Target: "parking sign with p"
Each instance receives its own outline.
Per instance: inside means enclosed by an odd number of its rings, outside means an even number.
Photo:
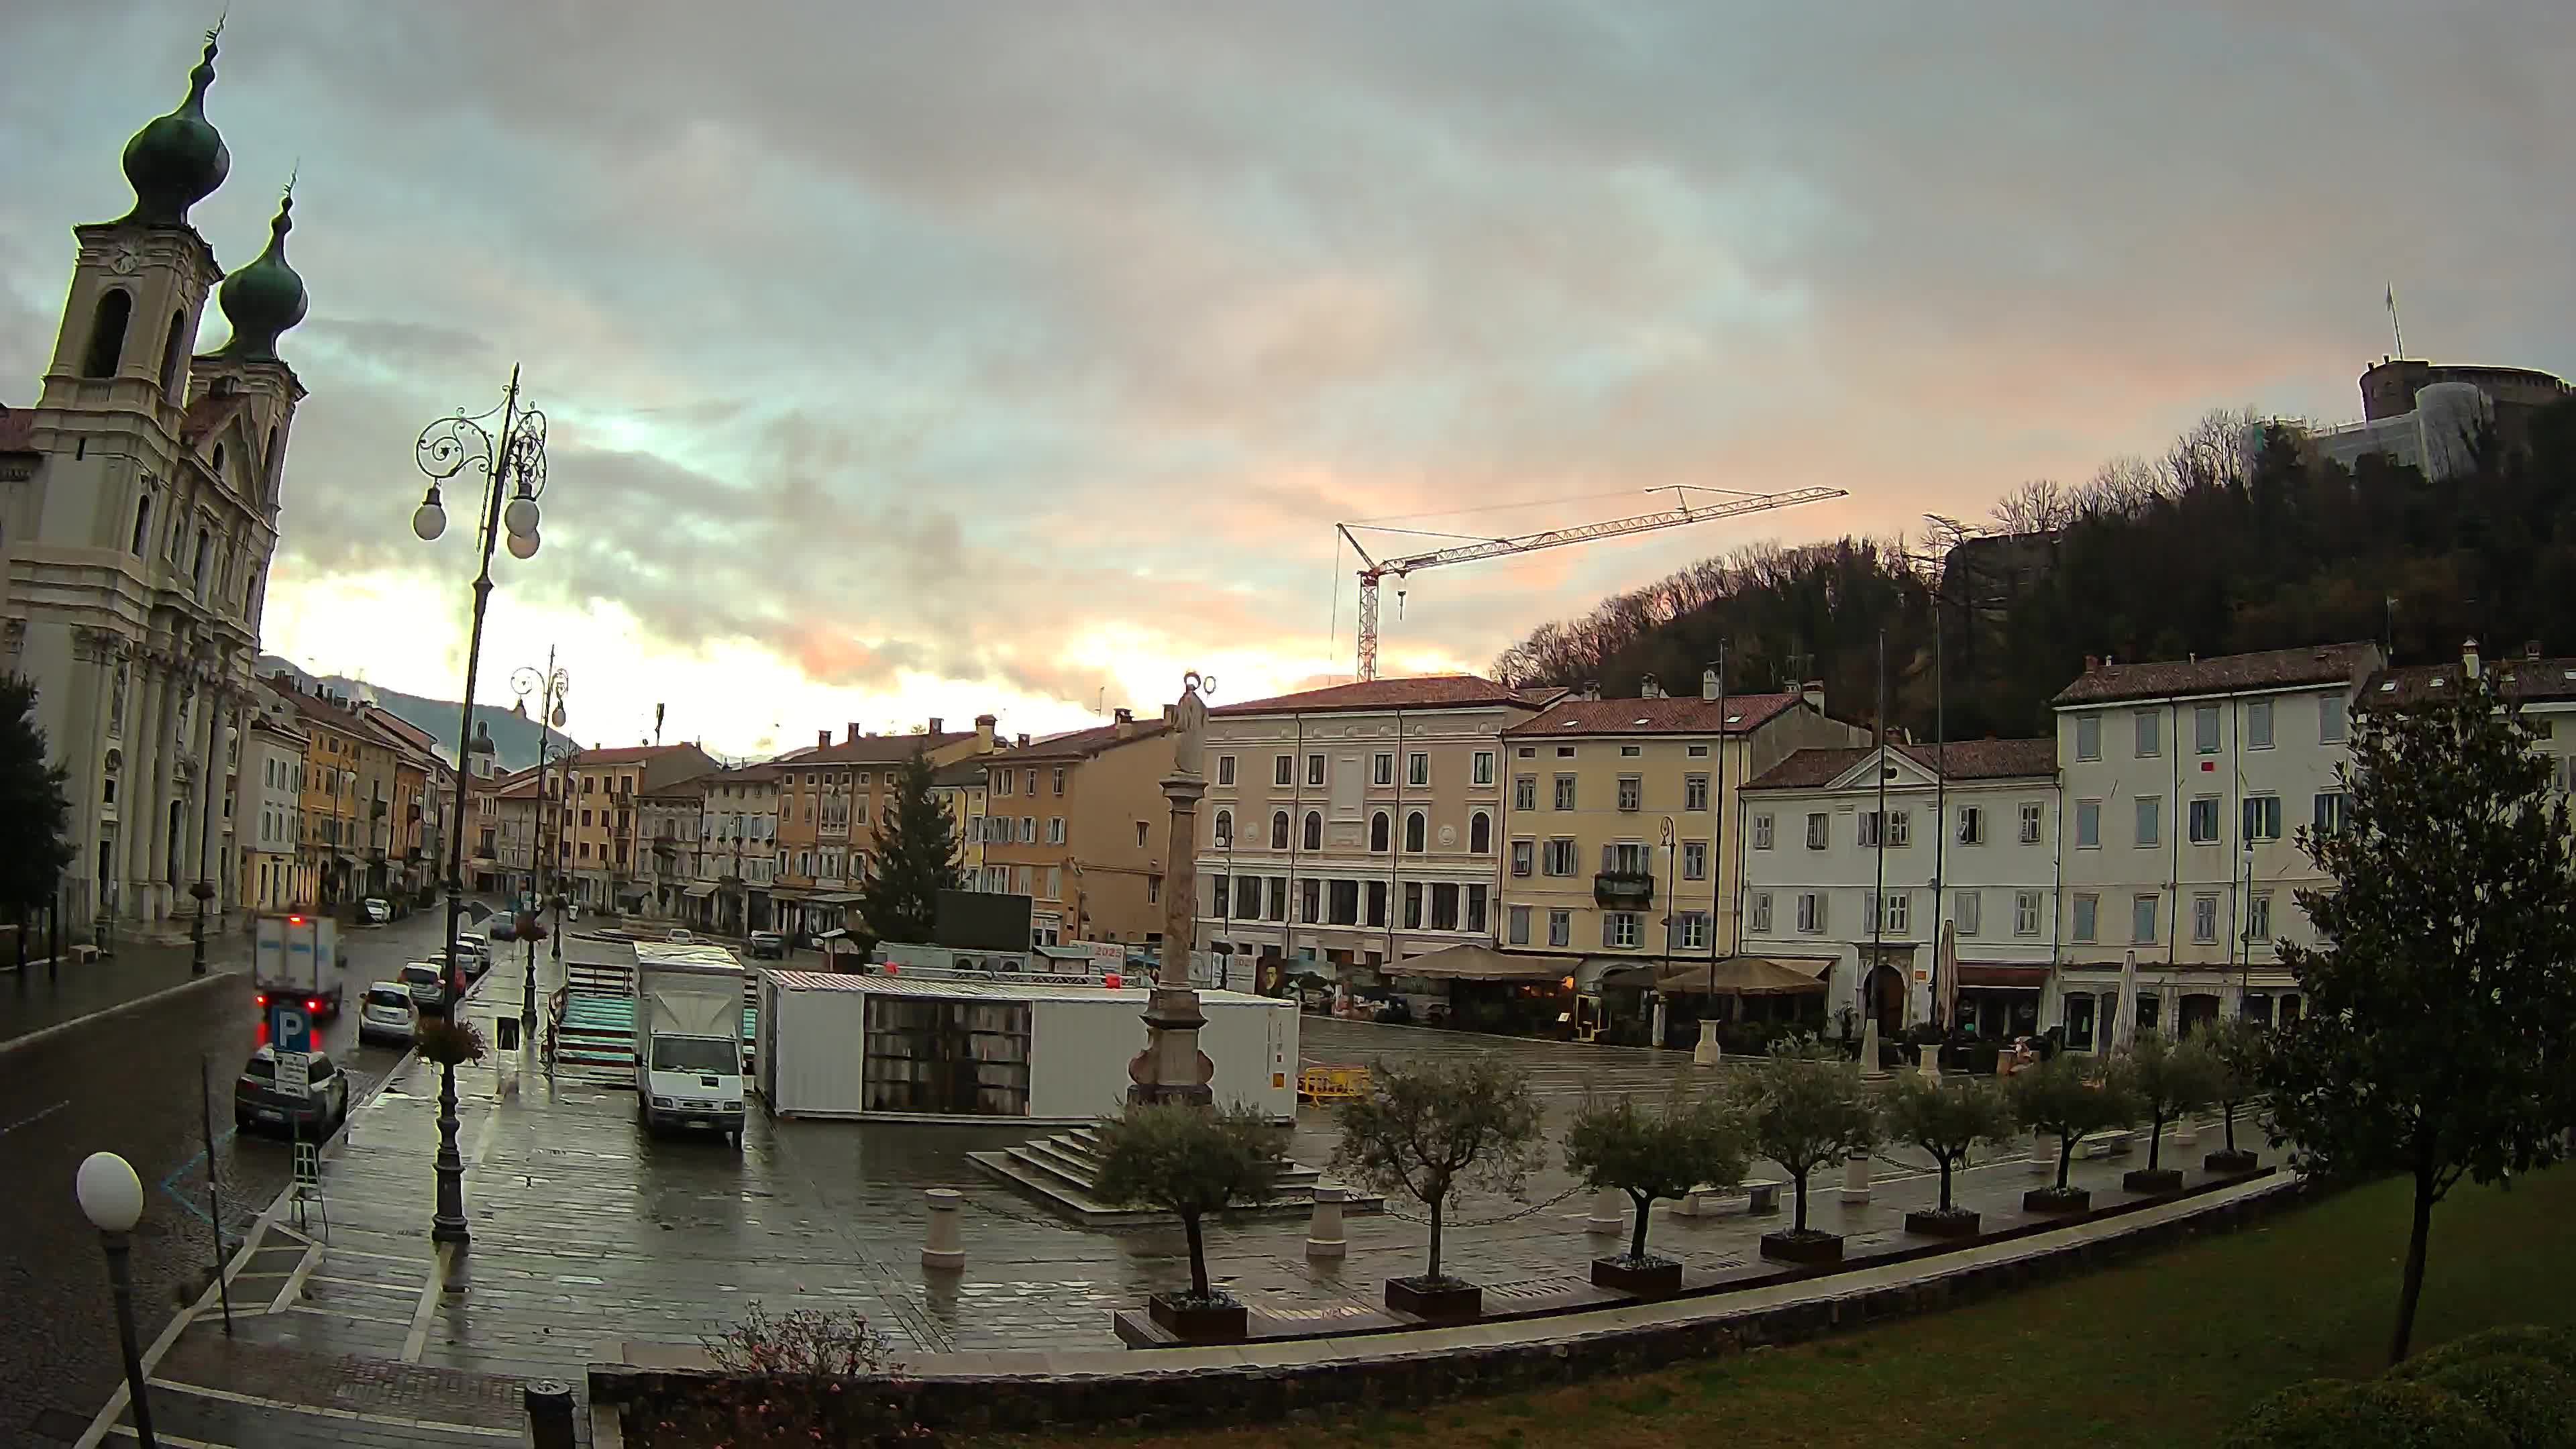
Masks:
[[[312,1019],[300,1003],[282,1003],[272,1005],[270,1013],[270,1044],[279,1053],[314,1051]]]

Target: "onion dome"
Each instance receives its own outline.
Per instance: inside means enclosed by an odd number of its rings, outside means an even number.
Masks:
[[[130,139],[122,154],[122,167],[135,193],[136,204],[124,222],[169,226],[186,225],[188,208],[214,191],[228,175],[230,157],[222,138],[203,110],[206,92],[215,78],[216,32],[209,31],[201,62],[191,71],[189,93],[175,110],[150,122]]]
[[[219,287],[219,303],[233,331],[219,356],[252,361],[275,361],[277,337],[303,320],[309,303],[303,281],[287,262],[284,243],[291,228],[291,183],[272,222],[270,244],[254,261],[227,277]]]

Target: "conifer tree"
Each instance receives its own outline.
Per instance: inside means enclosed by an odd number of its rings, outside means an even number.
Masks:
[[[860,907],[869,931],[880,941],[923,943],[933,940],[938,892],[959,885],[961,852],[954,821],[933,793],[932,768],[925,751],[916,751],[906,762],[898,780],[895,795],[878,830],[878,847],[862,886]]]

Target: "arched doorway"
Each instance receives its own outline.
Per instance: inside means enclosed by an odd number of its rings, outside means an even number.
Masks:
[[[1863,990],[1864,1010],[1867,1018],[1876,1022],[1882,1041],[1892,1041],[1903,1026],[1906,983],[1903,971],[1889,963],[1881,962],[1870,969],[1864,978]]]

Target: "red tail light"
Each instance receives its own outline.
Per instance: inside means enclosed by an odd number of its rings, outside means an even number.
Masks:
[[[318,1012],[322,1003],[317,999],[309,999],[306,1003],[308,1011],[313,1012]]]
[[[268,997],[263,992],[255,997],[255,1004],[261,1007],[265,1007],[268,1003]]]
[[[299,925],[303,923],[304,918],[299,915],[290,915],[287,922],[291,925]]]

